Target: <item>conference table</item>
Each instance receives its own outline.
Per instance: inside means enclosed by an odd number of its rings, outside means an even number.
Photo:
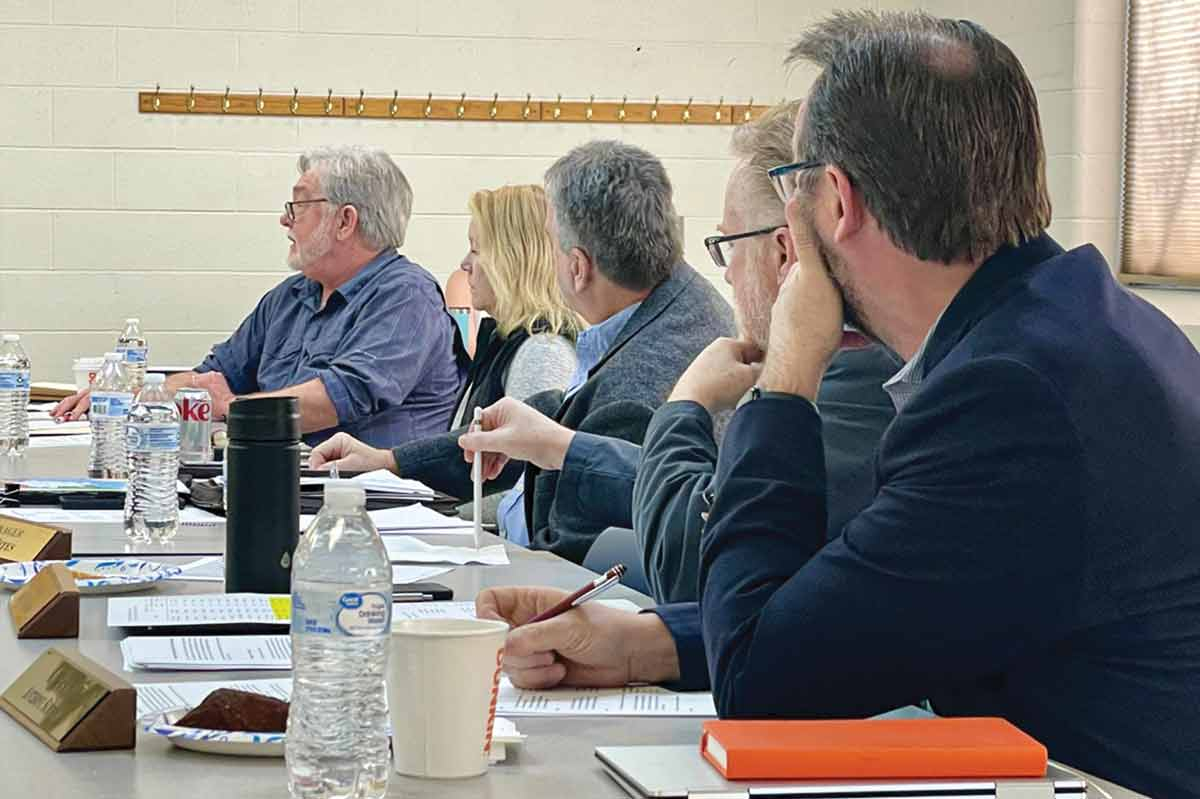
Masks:
[[[286,777],[283,759],[231,757],[175,749],[165,738],[138,732],[136,750],[56,754],[4,713],[0,714],[0,792],[9,797],[87,797],[91,799],[185,799],[189,797],[285,797]],[[700,718],[602,718],[528,717],[514,719],[525,741],[508,749],[506,761],[492,765],[484,776],[460,780],[424,780],[391,774],[388,796],[418,799],[569,797],[625,797],[625,792],[605,773],[594,756],[595,746],[699,744]],[[75,649],[132,683],[257,679],[288,676],[288,672],[124,672],[119,645],[124,631],[106,626],[106,596],[82,596],[79,639],[17,640],[10,621],[0,623],[0,689],[7,686],[47,648]],[[456,599],[468,600],[488,586],[535,584],[574,590],[596,575],[549,553],[531,551],[505,543],[512,564],[505,566],[461,566],[435,579],[454,589]],[[72,530],[75,555],[133,554],[175,565],[195,560],[196,556],[224,553],[224,529],[210,527],[182,530],[173,543],[127,545],[119,525],[79,524]],[[83,476],[86,466],[87,447],[32,448],[21,458],[0,458],[0,482],[23,478]],[[221,591],[221,583],[193,581],[164,581],[156,591],[165,595]],[[1089,776],[1089,796],[1129,799],[1140,795]],[[629,600],[644,608],[653,604],[650,598],[620,585],[606,594],[606,598]],[[0,592],[0,615],[7,617],[8,592]]]

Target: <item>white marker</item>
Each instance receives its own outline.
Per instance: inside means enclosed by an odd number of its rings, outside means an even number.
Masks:
[[[482,451],[476,451],[472,467],[473,493],[473,523],[474,545],[476,550],[481,549],[482,521]],[[471,428],[472,432],[482,431],[482,408],[475,407]]]

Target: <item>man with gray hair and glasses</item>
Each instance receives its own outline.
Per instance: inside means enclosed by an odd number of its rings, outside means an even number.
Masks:
[[[695,601],[698,583],[700,540],[712,498],[709,490],[717,457],[717,427],[714,416],[702,402],[669,402],[657,410],[648,427],[643,446],[620,439],[564,429],[532,409],[512,407],[505,427],[462,437],[464,448],[504,452],[507,456],[559,468],[558,507],[574,507],[573,514],[609,526],[589,551],[584,566],[601,573],[618,561],[630,568],[622,580],[645,590],[661,602]],[[732,288],[740,339],[723,339],[721,349],[758,354],[767,350],[772,307],[781,283],[794,263],[782,203],[767,172],[790,159],[798,100],[775,107],[762,117],[735,129],[731,145],[736,161],[726,187],[718,234],[704,239],[710,256]],[[842,350],[826,370],[817,402],[822,418],[830,501],[828,512],[830,529],[836,529],[865,506],[873,495],[872,454],[895,411],[882,385],[901,363],[880,345]],[[742,379],[735,370],[724,370],[733,381]],[[688,372],[705,371],[703,365],[693,365]]]
[[[205,387],[212,396],[214,417],[223,418],[233,398],[250,396],[289,396],[298,398],[305,441],[313,445],[341,430],[376,446],[396,445],[446,429],[465,369],[466,353],[435,278],[400,253],[412,209],[412,190],[398,166],[381,150],[345,146],[319,149],[302,154],[298,162],[299,177],[279,219],[291,243],[286,262],[295,273],[265,295],[230,338],[216,346],[197,368],[168,378],[168,390],[189,386]],[[88,409],[86,391],[59,404],[54,416],[76,419]]]

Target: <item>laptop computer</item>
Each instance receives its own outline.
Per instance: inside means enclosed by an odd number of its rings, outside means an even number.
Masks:
[[[1085,780],[1051,764],[1044,779],[1024,780],[966,778],[959,779],[823,781],[727,781],[701,757],[696,745],[630,746],[596,747],[595,754],[607,773],[634,799],[754,799],[761,797],[782,799],[1086,799],[1087,785]]]

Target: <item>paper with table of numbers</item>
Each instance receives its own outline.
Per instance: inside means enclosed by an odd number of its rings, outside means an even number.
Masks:
[[[286,701],[290,700],[292,680],[288,678],[232,681],[153,683],[133,685],[137,692],[137,715],[141,717],[152,712],[160,712],[180,708],[192,708],[200,704],[212,691],[222,688],[227,688],[262,694]]]
[[[496,712],[511,716],[568,716],[589,717],[602,716],[625,717],[631,716],[684,717],[716,717],[716,712],[711,692],[674,692],[655,686],[632,686],[608,689],[582,688],[557,688],[545,690],[527,690],[517,688],[505,677],[501,680]]]
[[[121,644],[125,670],[196,670],[205,671],[228,670],[291,670],[291,644],[289,635],[240,635],[236,636],[176,636],[172,637],[134,636],[124,639]]]
[[[212,624],[287,624],[290,620],[291,597],[287,595],[236,593],[232,594],[214,594],[131,597],[113,597],[108,599],[107,624],[111,627],[178,626]]]
[[[432,601],[430,602],[408,602],[394,603],[392,611],[392,622],[428,618],[458,618],[465,619],[476,618],[474,601]],[[595,601],[599,604],[618,609],[636,613],[641,609],[630,600],[616,599],[600,599]]]

